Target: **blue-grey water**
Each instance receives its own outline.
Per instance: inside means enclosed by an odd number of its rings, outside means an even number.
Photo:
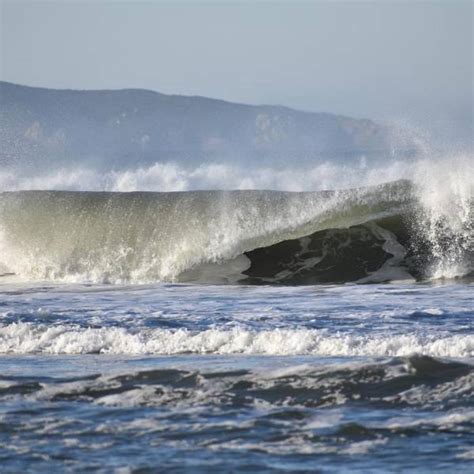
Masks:
[[[160,284],[135,286],[4,282],[0,287],[0,471],[5,472],[309,472],[467,472],[474,468],[474,283],[338,285],[293,287],[185,285]]]

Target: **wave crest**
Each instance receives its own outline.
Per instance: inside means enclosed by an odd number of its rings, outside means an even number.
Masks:
[[[228,355],[235,354],[258,355],[307,355],[330,356],[405,356],[416,353],[437,357],[474,357],[474,336],[470,335],[444,337],[412,334],[408,335],[377,336],[349,335],[329,335],[325,330],[307,329],[279,329],[264,331],[255,331],[243,329],[224,330],[212,329],[196,332],[180,329],[176,330],[162,329],[143,329],[138,332],[121,328],[82,328],[72,325],[47,326],[28,323],[13,323],[0,328],[0,353],[90,354],[174,355],[187,353]]]

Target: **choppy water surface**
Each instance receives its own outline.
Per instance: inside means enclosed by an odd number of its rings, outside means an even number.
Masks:
[[[25,283],[4,283],[0,288],[0,464],[5,472],[46,471],[54,472],[94,470],[109,472],[123,467],[133,471],[252,472],[289,471],[394,471],[469,470],[474,466],[474,333],[473,284],[409,284],[276,287],[177,285],[113,286]]]

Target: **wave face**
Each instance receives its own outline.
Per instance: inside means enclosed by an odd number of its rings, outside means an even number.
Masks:
[[[472,215],[467,212],[462,228],[456,229],[440,218],[422,214],[427,221],[422,228],[417,190],[408,180],[352,190],[293,193],[269,191],[203,191],[168,193],[128,193],[37,191],[6,192],[0,195],[0,266],[4,274],[13,274],[25,279],[123,283],[128,282],[183,281],[299,284],[402,279],[426,276],[428,267],[447,250],[452,263],[462,267],[460,274],[467,275],[472,271]],[[433,227],[444,232],[432,232]],[[419,228],[410,225],[414,220]]]
[[[410,185],[404,181],[388,185],[352,191],[305,193],[293,193],[261,191],[162,193],[17,192],[2,194],[0,206],[2,264],[6,271],[30,278],[43,279],[63,279],[120,282],[129,281],[133,282],[206,279],[206,275],[212,279],[220,274],[229,280],[251,267],[249,258],[245,253],[290,239],[303,237],[325,229],[345,228],[399,213],[409,203]]]

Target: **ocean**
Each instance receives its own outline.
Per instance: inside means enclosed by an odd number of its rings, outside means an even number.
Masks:
[[[446,165],[444,171],[368,186],[310,192],[242,190],[235,191],[127,192],[68,190],[14,190],[0,194],[0,468],[4,472],[405,472],[467,472],[474,468],[474,256],[472,160],[460,168]]]

